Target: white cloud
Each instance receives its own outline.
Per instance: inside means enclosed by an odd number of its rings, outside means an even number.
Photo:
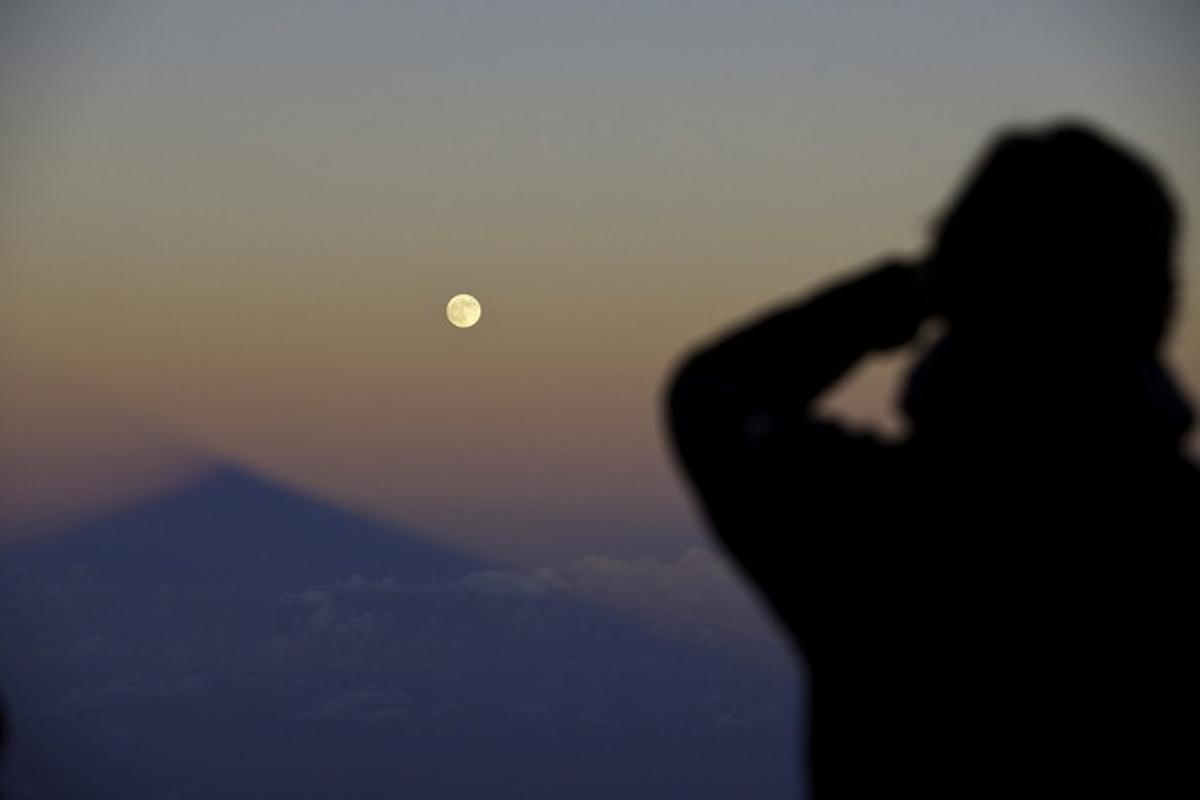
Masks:
[[[649,623],[657,632],[689,642],[753,652],[773,660],[786,659],[786,653],[768,616],[726,559],[706,549],[693,546],[674,561],[647,559],[624,560],[603,556],[589,556],[558,569],[556,573],[575,593],[589,600],[628,612]]]
[[[409,709],[409,698],[405,693],[393,690],[381,689],[375,686],[368,686],[364,688],[344,691],[296,715],[300,718],[321,720],[330,719],[350,719],[361,722],[384,720],[404,716]]]
[[[342,620],[336,612],[340,601],[386,596],[432,596],[464,593],[484,597],[535,597],[559,594],[628,614],[660,635],[691,644],[729,649],[755,658],[774,668],[789,668],[790,656],[771,619],[726,558],[706,548],[691,547],[674,560],[642,558],[626,559],[593,555],[563,565],[526,570],[485,569],[442,584],[406,584],[393,578],[372,581],[359,575],[284,596],[284,602],[305,609],[313,627],[349,631],[349,620]]]

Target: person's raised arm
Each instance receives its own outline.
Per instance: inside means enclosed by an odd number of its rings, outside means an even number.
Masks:
[[[723,517],[743,518],[745,505],[757,502],[780,470],[822,469],[830,461],[850,456],[849,438],[835,427],[811,418],[810,403],[869,351],[892,349],[910,340],[928,313],[918,268],[893,261],[877,266],[796,304],[788,305],[692,354],[675,373],[667,397],[670,429],[679,458],[722,537],[738,555],[739,543],[730,541],[730,531],[723,529]]]

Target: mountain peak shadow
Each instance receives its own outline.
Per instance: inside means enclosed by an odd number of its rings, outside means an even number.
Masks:
[[[6,561],[64,560],[130,583],[239,581],[251,577],[264,588],[321,583],[356,574],[373,579],[392,577],[411,582],[446,580],[479,569],[483,562],[421,539],[406,530],[370,519],[236,466],[224,465],[211,470],[192,483],[159,498],[76,525],[58,535],[24,544],[4,557]]]
[[[240,469],[223,467],[178,491],[0,555],[0,676],[12,729],[0,789],[6,796],[138,800],[389,798],[572,797],[578,800],[755,797],[773,800],[796,797],[791,673],[765,674],[706,644],[683,643],[590,603],[572,591],[493,568]]]

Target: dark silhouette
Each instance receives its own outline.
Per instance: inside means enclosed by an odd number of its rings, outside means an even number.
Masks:
[[[1166,189],[1148,164],[1081,124],[1006,134],[996,142],[938,227],[930,255],[914,264],[891,260],[799,304],[784,308],[692,355],[675,376],[669,392],[670,421],[678,454],[714,529],[795,637],[809,673],[809,774],[815,799],[902,797],[1155,797],[1195,795],[1197,661],[1191,653],[1195,593],[1190,541],[1195,536],[1200,474],[1180,450],[1192,415],[1157,358],[1171,310],[1176,215]],[[893,446],[818,418],[811,403],[867,353],[903,346],[929,317],[942,320],[945,331],[909,376],[902,404],[912,428],[907,440]]]

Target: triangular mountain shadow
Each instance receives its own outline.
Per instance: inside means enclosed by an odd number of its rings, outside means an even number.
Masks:
[[[0,552],[0,679],[12,726],[0,780],[3,796],[138,800],[390,798],[571,797],[580,800],[753,797],[774,800],[796,797],[795,699],[790,676],[767,676],[707,644],[682,644],[520,571],[498,570],[234,468],[226,467],[173,494],[77,527],[63,535]]]
[[[389,577],[410,582],[444,580],[460,576],[483,566],[481,561],[420,539],[396,527],[365,518],[233,466],[221,466],[181,489],[133,508],[122,510],[75,526],[60,535],[32,542],[3,555],[4,560],[57,562],[65,558],[130,585],[168,581],[176,585],[193,580],[211,584],[252,579],[262,588],[295,587],[340,579],[356,573],[371,580]]]

